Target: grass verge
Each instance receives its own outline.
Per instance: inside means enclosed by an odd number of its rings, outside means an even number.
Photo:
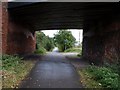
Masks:
[[[81,82],[83,85],[84,86],[86,87],[84,88],[102,88],[101,84],[98,82],[92,79],[92,75],[85,70],[86,69],[82,69],[78,71],[78,72],[80,76]]]
[[[41,47],[34,52],[36,54],[45,54],[46,53],[46,49],[42,47]]]
[[[120,78],[118,73],[114,72],[111,68],[105,67],[90,66],[89,67],[84,69],[78,70],[79,74],[81,78],[81,82],[84,83],[82,84],[86,86],[86,88],[114,88],[112,89],[117,90],[119,86],[119,80],[118,82],[119,78]]]
[[[65,52],[77,52],[79,53],[83,50],[81,48],[71,48],[64,51]]]
[[[2,60],[2,88],[18,88],[18,87],[21,82],[30,71],[34,65],[36,61],[31,61],[33,60],[27,61],[24,60],[23,62],[22,58],[20,58],[17,56],[3,55]]]

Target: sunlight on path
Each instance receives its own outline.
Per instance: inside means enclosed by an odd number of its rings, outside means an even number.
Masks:
[[[55,47],[52,52],[58,52],[58,50],[59,52],[58,47]]]

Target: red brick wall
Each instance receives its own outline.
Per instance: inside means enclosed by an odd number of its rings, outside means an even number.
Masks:
[[[104,41],[105,49],[105,54],[104,52],[105,57],[104,55],[105,59],[109,60],[110,63],[116,62],[118,59],[119,57],[120,59],[120,23],[118,22],[113,22],[108,26],[106,27],[106,31],[110,30],[110,32],[106,32],[105,37],[106,37]]]
[[[7,3],[2,3],[1,5],[0,3],[0,8],[3,10],[1,11],[0,12],[2,15],[2,26],[1,24],[0,28],[2,28],[2,53],[13,54],[25,54],[34,52],[36,46],[35,43],[36,43],[35,40],[35,34],[32,35],[28,28],[23,27],[23,25],[21,25],[9,19],[11,19],[11,18],[8,13],[7,8]]]
[[[99,21],[95,22],[92,22],[92,26],[91,23],[85,27],[84,28],[84,32],[83,49],[83,56],[90,60],[92,62],[99,63],[97,64],[102,63],[106,62],[106,61],[110,63],[117,62],[118,58],[120,58],[120,24],[118,20],[119,20],[118,17],[116,21],[116,19],[110,21],[110,18],[109,21],[105,20],[104,22],[104,20],[100,22]]]
[[[2,52],[2,3],[0,1],[0,55]]]
[[[86,36],[84,36],[83,39],[83,57],[84,57],[90,61],[92,63],[98,64],[102,64],[104,55],[104,49],[103,38],[100,36],[95,34],[93,35],[88,36],[90,35]]]
[[[36,44],[36,39],[35,41],[36,37],[35,39],[35,34],[30,32],[29,29],[24,27],[20,24],[18,24],[18,23],[13,21],[9,19],[9,24],[8,28],[9,26],[8,30],[7,45],[8,45],[7,52],[9,54],[24,54],[33,53],[35,49],[36,45],[35,42]]]
[[[8,16],[7,7],[7,3],[3,2],[2,2],[0,6],[1,8],[2,6],[2,12],[0,12],[2,15],[2,52],[5,53],[6,53],[7,47],[7,37],[8,23]]]

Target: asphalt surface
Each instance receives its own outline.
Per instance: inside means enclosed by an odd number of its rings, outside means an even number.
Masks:
[[[69,62],[65,56],[61,54],[56,52],[51,52],[53,53],[48,53],[47,55],[41,56],[43,57],[37,62],[35,66],[31,71],[27,78],[24,80],[20,86],[20,88],[82,88],[82,86],[80,82],[80,78],[78,74],[72,64],[69,63]]]

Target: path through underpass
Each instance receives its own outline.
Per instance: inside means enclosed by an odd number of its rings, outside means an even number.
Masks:
[[[69,62],[65,56],[57,52],[53,52],[49,53],[45,55],[43,55],[41,59],[37,62],[35,66],[31,71],[27,78],[23,81],[20,87],[21,88],[82,88],[82,84],[81,86],[79,75],[78,75],[76,70],[75,69],[72,64],[69,63]]]

